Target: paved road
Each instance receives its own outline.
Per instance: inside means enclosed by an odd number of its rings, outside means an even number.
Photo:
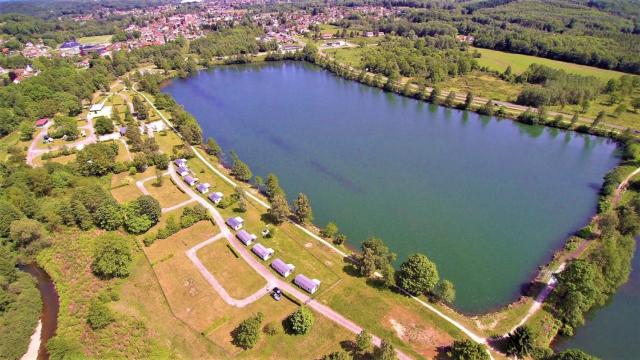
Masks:
[[[339,314],[329,307],[313,299],[306,294],[300,291],[289,283],[282,280],[273,273],[255,256],[241,243],[235,237],[226,226],[222,217],[215,207],[209,202],[195,193],[195,191],[185,184],[176,172],[172,164],[170,164],[169,173],[176,183],[186,194],[195,199],[209,210],[214,220],[221,230],[221,234],[226,237],[230,244],[256,272],[262,276],[270,285],[278,287],[324,316],[355,334],[361,333],[362,328],[348,319]],[[401,351],[397,351],[399,359],[405,360],[412,359]],[[373,341],[375,345],[380,346],[381,340],[379,337],[373,336]]]
[[[45,149],[38,149],[37,144],[42,142],[44,135],[53,123],[53,121],[49,121],[43,128],[43,130],[33,140],[27,152],[26,161],[27,164],[33,166],[33,160],[42,154],[62,149],[65,146],[80,149],[89,144],[97,142],[97,138],[93,124],[93,119],[87,117],[87,124],[79,128],[79,130],[84,130],[88,135],[80,140],[75,142],[59,146],[55,146]],[[109,98],[107,97],[103,102]]]
[[[242,308],[258,300],[264,296],[269,294],[270,290],[275,286],[267,281],[267,284],[253,294],[243,299],[237,299],[230,296],[226,290],[208,270],[200,260],[197,255],[198,250],[228,236],[224,229],[221,233],[201,243],[186,251],[187,256],[207,281],[221,297],[228,304],[235,307]]]

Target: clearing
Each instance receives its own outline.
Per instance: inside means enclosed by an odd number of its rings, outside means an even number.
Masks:
[[[487,66],[488,68],[502,72],[511,64],[513,73],[519,74],[527,69],[530,64],[536,63],[563,70],[570,73],[588,76],[594,76],[606,81],[613,78],[618,78],[626,73],[565,62],[543,58],[528,55],[516,54],[481,48],[470,47],[470,51],[477,51],[483,56],[477,62],[482,66]]]

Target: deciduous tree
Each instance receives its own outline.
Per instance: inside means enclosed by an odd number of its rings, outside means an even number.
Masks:
[[[129,243],[129,240],[115,233],[107,233],[96,238],[96,244],[93,258],[92,268],[94,273],[99,276],[107,278],[119,277],[122,278],[129,276],[129,266],[132,260],[132,255]]]
[[[396,275],[397,285],[403,289],[414,295],[417,295],[425,293],[433,289],[439,280],[439,275],[435,264],[428,259],[425,255],[417,253],[410,256],[406,261],[402,263],[399,270]]]
[[[314,315],[310,309],[306,306],[301,306],[293,313],[287,318],[288,325],[293,334],[300,335],[304,335],[310,330],[313,325],[314,321]]]

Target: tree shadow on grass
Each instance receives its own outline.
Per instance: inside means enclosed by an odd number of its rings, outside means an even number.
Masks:
[[[504,337],[497,335],[495,336],[490,337],[492,338],[487,339],[487,344],[492,348],[500,352],[505,353],[507,348],[507,346],[509,339],[508,337]]]
[[[344,261],[343,271],[347,274],[351,276],[360,278],[362,276],[359,271],[357,267],[353,263],[346,259]]]
[[[535,299],[542,291],[542,290],[548,285],[542,282],[538,281],[533,281],[529,283],[521,285],[521,291],[522,295],[530,297]]]
[[[436,350],[437,352],[435,357],[432,359],[437,360],[449,360],[450,358],[448,354],[448,353],[450,350],[451,349],[450,346],[440,346],[436,348]]]

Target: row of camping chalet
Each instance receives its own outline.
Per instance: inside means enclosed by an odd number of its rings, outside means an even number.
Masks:
[[[234,230],[236,231],[236,238],[242,242],[245,246],[249,246],[255,242],[257,238],[257,236],[243,229],[242,229],[244,221],[241,217],[231,217],[226,220],[226,224]],[[316,279],[310,279],[302,274],[298,274],[294,279],[295,284],[306,291],[312,294],[316,292],[320,285],[320,281]],[[294,264],[287,264],[282,260],[277,258],[269,265],[282,276],[286,278],[291,275],[295,268]],[[251,251],[264,261],[266,261],[274,255],[275,251],[271,248],[267,248],[258,242],[252,247]]]
[[[196,190],[203,194],[209,194],[210,184],[206,183],[198,183],[198,179],[192,175],[191,171],[187,165],[187,160],[182,158],[174,160],[174,164],[178,167],[176,171],[183,179],[189,186],[195,186]],[[214,204],[218,204],[223,198],[223,193],[219,192],[212,192],[207,196]]]

